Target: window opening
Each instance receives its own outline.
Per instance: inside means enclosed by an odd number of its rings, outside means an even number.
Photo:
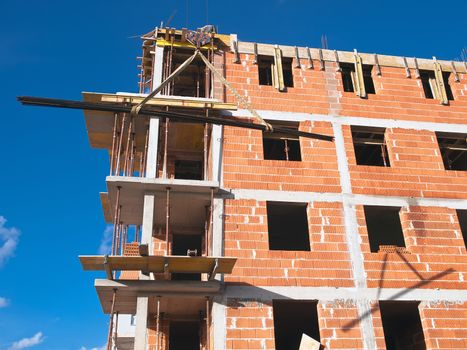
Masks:
[[[192,253],[189,255],[201,256],[202,248],[202,235],[184,234],[174,234],[172,241],[172,255],[181,256],[188,256],[188,250]],[[201,274],[187,273],[172,273],[172,280],[201,280]]]
[[[444,166],[446,170],[454,170],[463,171],[467,170],[467,134],[454,133],[436,132],[437,139]]]
[[[280,77],[279,77],[275,66],[274,57],[270,56],[258,56],[258,63],[259,85],[266,85],[278,87]],[[282,68],[282,74],[283,82],[285,87],[293,87],[293,77],[292,62],[292,58],[281,58]]]
[[[364,206],[364,212],[370,247],[371,252],[379,252],[384,251],[388,252],[387,247],[394,247],[405,248],[405,242],[402,228],[399,214],[401,207],[375,206]],[[399,250],[404,252],[404,249]]]
[[[389,167],[390,163],[385,140],[385,128],[364,127],[358,126],[351,126],[352,137],[357,165],[368,165]]]
[[[318,342],[320,342],[320,337],[317,308],[317,301],[273,300],[274,335],[275,339],[275,350],[282,350],[299,349],[302,336],[302,334],[306,334]]]
[[[435,71],[429,70],[420,70],[420,77],[424,93],[427,99],[437,99],[441,101],[443,100],[443,93],[442,89],[444,89],[448,100],[454,100],[452,90],[449,84],[449,80],[450,72],[442,72],[443,83],[444,84],[440,85],[436,78]]]
[[[357,75],[355,69],[355,65],[351,63],[340,63],[341,73],[343,85],[344,92],[358,92],[357,83]],[[363,81],[365,88],[366,94],[376,94],[374,84],[371,73],[373,66],[371,65],[362,65]]]
[[[380,301],[379,304],[385,340],[386,345],[386,349],[397,350],[426,350],[426,346],[418,307],[420,302],[404,301]]]
[[[176,321],[178,322],[170,321],[169,338],[169,346],[170,350],[200,350],[200,322],[190,322]]]
[[[277,133],[273,133],[263,132],[263,154],[265,160],[278,160],[297,161],[301,161],[300,141],[298,137],[295,138],[288,135]],[[283,123],[280,125],[277,123],[271,123],[273,128],[278,126],[291,129],[298,130],[298,123]]]
[[[169,89],[166,89],[163,94],[168,95],[194,97],[202,98],[207,97],[205,88],[206,84],[206,66],[200,57],[196,57],[190,65],[175,78]],[[172,54],[167,47],[164,51],[164,80],[182,64],[188,58],[193,55],[193,50],[185,48],[180,48],[174,47]]]
[[[458,210],[460,209],[456,210],[458,219],[462,234],[464,242],[464,244],[467,250],[467,210]]]
[[[267,215],[268,227],[269,249],[272,250],[299,251],[310,251],[310,245],[308,224],[307,211],[307,204],[301,203],[271,202],[267,202]]]

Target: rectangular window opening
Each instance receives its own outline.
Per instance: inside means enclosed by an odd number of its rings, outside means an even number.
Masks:
[[[355,92],[357,89],[356,82],[356,78],[357,80],[355,69],[355,65],[351,63],[340,63],[341,73],[342,78],[343,88],[345,92]],[[363,79],[365,87],[366,94],[376,94],[374,83],[372,78],[372,74],[371,74],[373,66],[371,65],[362,65]]]
[[[420,70],[420,77],[422,84],[423,89],[426,99],[440,99],[441,92],[439,90],[436,80],[435,72],[431,70]],[[448,100],[454,100],[453,94],[449,82],[450,72],[443,72],[443,80]]]
[[[301,161],[300,141],[298,137],[295,138],[287,134],[263,132],[263,154],[265,160],[278,160],[297,161]],[[298,130],[300,124],[296,123],[271,123],[273,127],[281,127],[294,130]]]
[[[167,150],[167,178],[195,180],[204,180],[205,176],[204,155],[204,141],[205,126],[201,124],[197,124],[173,122],[169,124]],[[165,153],[164,152],[164,137],[166,123],[164,123],[160,130],[160,146],[158,149],[158,156],[159,170],[163,171]],[[208,129],[207,134],[208,147],[210,140],[210,132]],[[209,156],[207,160],[209,163]]]
[[[268,227],[269,249],[272,250],[297,251],[310,251],[310,244],[306,203],[272,202],[267,202],[267,215]]]
[[[317,342],[320,343],[320,335],[317,308],[317,301],[273,300],[273,312],[274,326],[275,350],[282,350],[299,349],[303,333],[312,338]]]
[[[456,210],[458,219],[462,234],[464,242],[464,246],[465,246],[467,250],[467,210],[458,210],[460,209]]]
[[[274,58],[271,56],[258,56],[258,64],[259,84],[262,85],[274,86],[277,78],[276,76],[275,69]],[[286,58],[282,57],[282,69],[284,84],[287,87],[294,87],[293,81],[292,58]]]
[[[206,66],[200,57],[196,57],[185,70],[181,72],[167,88],[163,89],[162,94],[165,95],[196,97],[200,98],[209,97],[210,93],[206,91]],[[192,49],[174,47],[171,56],[170,53],[170,48],[165,48],[164,53],[163,81],[194,53]]]
[[[188,252],[190,251],[190,256],[201,256],[202,250],[202,235],[190,234],[174,234],[172,240],[172,255],[179,256],[189,256]],[[201,274],[191,273],[172,273],[171,278],[173,280],[192,280],[201,281]]]
[[[397,350],[404,350],[408,349],[413,350],[426,350],[426,346],[418,307],[420,302],[404,301],[379,301],[380,312],[381,316],[385,340],[386,345],[386,349]]]
[[[454,170],[463,171],[467,170],[467,134],[455,133],[436,132],[437,139],[444,166],[446,170]]]
[[[200,350],[200,323],[198,322],[186,321],[188,322],[180,321],[171,321],[169,331],[169,346],[170,350]]]
[[[366,127],[356,126],[351,126],[351,131],[357,165],[366,165],[390,167],[390,163],[385,140],[385,128]]]
[[[399,248],[405,248],[405,242],[399,214],[401,207],[375,206],[364,206],[364,212],[370,247],[371,252],[391,252],[395,250],[403,251],[406,249],[396,249]]]

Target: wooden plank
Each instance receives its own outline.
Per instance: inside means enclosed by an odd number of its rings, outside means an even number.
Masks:
[[[379,65],[391,67],[404,68],[403,57],[399,56],[382,55],[378,54]],[[314,48],[298,47],[299,57],[308,57],[308,49],[313,60],[320,60],[319,48]],[[275,45],[271,44],[264,44],[256,43],[258,55],[274,56]],[[254,43],[238,41],[238,49],[240,53],[254,54]],[[354,63],[354,53],[352,52],[338,50],[339,62]],[[282,57],[293,58],[295,55],[295,46],[278,45],[282,52]],[[359,53],[363,64],[376,65],[374,53]],[[430,59],[417,58],[419,69],[433,70],[433,61]],[[334,50],[322,49],[323,57],[324,61],[335,62],[335,55]],[[453,63],[457,73],[467,73],[467,68],[463,62],[456,61]],[[443,71],[449,72],[453,71],[451,61],[445,61],[439,60]],[[414,59],[408,59],[408,67],[412,69],[416,69]]]
[[[206,108],[216,110],[237,110],[237,104],[225,103],[215,100],[192,98],[166,98],[157,96],[147,102],[147,105],[156,106],[168,106],[190,108]],[[130,96],[111,94],[100,94],[101,96],[100,102],[112,102],[116,103],[127,102],[134,104],[137,104],[144,100],[144,96]],[[88,100],[85,95],[85,100]]]
[[[211,273],[215,265],[216,259],[218,259],[218,264],[217,273],[231,273],[237,259],[225,257],[207,257],[167,256],[142,256],[138,257],[132,256],[107,256],[107,266],[113,271],[144,271],[156,273],[160,273],[164,272],[164,264],[167,260],[168,266],[168,272],[173,273]],[[83,269],[87,271],[106,270],[105,262],[106,256],[79,256]]]
[[[105,222],[108,223],[112,223],[113,220],[111,212],[110,203],[109,197],[107,192],[100,192],[100,198],[103,211],[104,215]]]

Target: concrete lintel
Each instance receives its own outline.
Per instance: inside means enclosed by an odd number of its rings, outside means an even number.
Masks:
[[[467,200],[463,199],[429,198],[421,198],[398,196],[384,196],[374,195],[352,194],[330,193],[305,192],[295,191],[254,190],[249,189],[226,189],[225,191],[230,193],[234,199],[253,199],[263,201],[308,202],[318,201],[323,202],[342,202],[345,200],[352,205],[370,205],[393,206],[421,206],[444,207],[455,209],[467,209]]]
[[[440,301],[457,302],[462,303],[467,301],[467,290],[427,289],[393,288],[344,288],[322,287],[266,287],[244,286],[231,286],[227,285],[223,294],[224,298],[251,299],[265,300],[280,299],[309,300],[331,301],[336,300],[383,300],[406,301],[412,300],[433,302]]]
[[[258,110],[257,112],[265,119],[283,121],[323,121],[345,125],[374,126],[374,127],[397,128],[436,131],[462,133],[467,133],[467,124],[440,123],[390,119],[386,118],[384,119],[360,117],[327,115],[295,112],[288,112],[265,110]],[[238,116],[250,116],[250,113],[246,110],[240,109],[236,111],[223,111],[223,115]]]

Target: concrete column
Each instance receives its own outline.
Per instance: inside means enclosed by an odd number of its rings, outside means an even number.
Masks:
[[[159,118],[154,117],[150,119],[149,129],[148,150],[146,164],[146,178],[157,178],[156,170],[157,172],[157,157],[158,149],[159,127],[160,122]]]
[[[348,162],[345,147],[342,125],[334,122],[333,129],[341,183],[343,200],[342,204],[343,206],[346,241],[351,261],[352,271],[356,289],[362,294],[366,291],[367,285],[362,251],[361,251],[357,217],[355,205],[349,202],[352,191]],[[360,321],[360,327],[362,334],[364,345],[364,349],[368,350],[376,348],[376,338],[374,330],[371,309],[370,300],[364,298],[357,301],[357,305]]]
[[[223,131],[222,126],[218,125],[213,125],[212,130],[211,138],[212,138],[211,146],[212,166],[212,172],[211,177],[212,181],[216,181],[221,182],[222,158],[222,141]]]
[[[153,229],[154,218],[155,204],[155,195],[151,193],[144,194],[144,202],[142,223],[142,227],[141,244],[148,244],[149,250],[149,254],[151,255],[153,251],[153,241],[152,237]]]
[[[149,304],[148,301],[148,297],[137,297],[136,324],[135,335],[134,350],[147,350],[148,346],[147,337],[148,313],[148,308]]]
[[[213,225],[212,246],[212,250],[213,256],[224,256],[224,228],[223,221],[224,207],[224,203],[223,199],[218,198],[214,198],[213,219]]]
[[[156,46],[154,56],[153,74],[152,79],[152,90],[155,90],[162,82],[163,57],[164,49],[163,47]]]
[[[213,299],[212,310],[212,321],[213,343],[213,350],[224,350],[226,345],[226,330],[227,326],[226,321],[226,309],[225,302],[227,301],[222,299],[224,298],[220,296]]]

